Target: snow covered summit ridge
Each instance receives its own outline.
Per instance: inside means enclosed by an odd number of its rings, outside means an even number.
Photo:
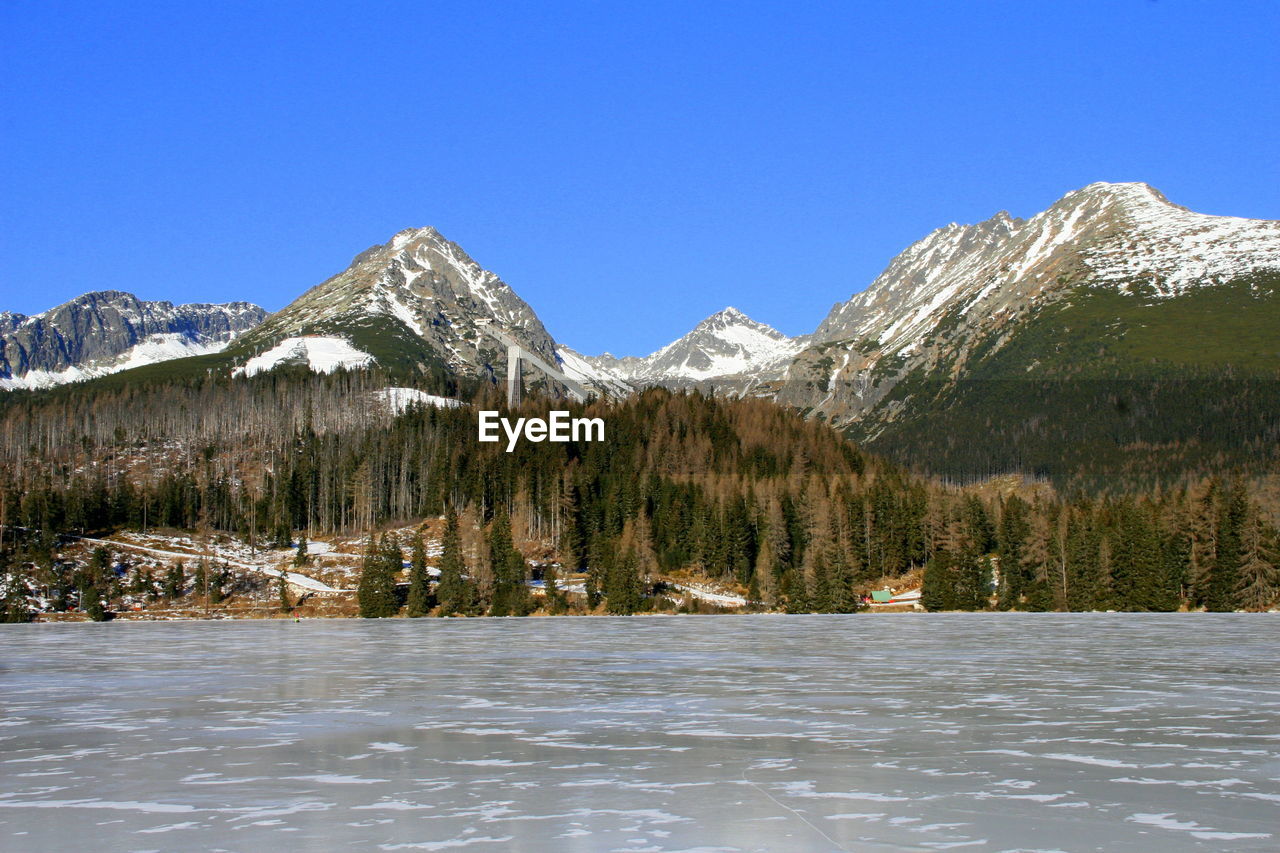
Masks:
[[[712,380],[747,377],[752,381],[781,370],[802,347],[801,339],[792,339],[768,325],[755,321],[734,307],[728,307],[702,320],[689,333],[643,358],[631,357],[618,358],[608,354],[588,358],[569,351],[577,368],[594,370],[598,377],[626,381],[638,385],[647,384],[677,386]]]

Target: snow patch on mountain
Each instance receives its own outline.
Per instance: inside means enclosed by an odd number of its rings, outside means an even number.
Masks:
[[[389,387],[375,392],[375,397],[390,408],[394,414],[401,414],[414,405],[441,408],[455,408],[465,405],[462,401],[430,394],[418,389],[402,387]]]
[[[100,377],[126,370],[180,358],[218,353],[227,347],[230,341],[199,342],[191,340],[179,333],[154,334],[115,358],[66,368],[60,371],[32,370],[21,376],[0,378],[0,390],[41,389]]]
[[[241,367],[236,368],[235,375],[252,376],[271,370],[283,364],[306,364],[313,372],[330,373],[340,369],[351,369],[367,366],[375,361],[372,356],[356,348],[346,338],[327,336],[289,337],[265,352],[251,358]]]

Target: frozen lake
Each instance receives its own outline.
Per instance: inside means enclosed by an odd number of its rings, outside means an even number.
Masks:
[[[1264,615],[1032,615],[978,614],[196,623],[0,625],[0,850],[258,850],[681,851],[1044,850],[1082,851],[1277,850],[1280,842],[1280,617]]]

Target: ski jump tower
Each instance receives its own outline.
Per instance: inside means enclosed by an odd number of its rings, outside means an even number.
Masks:
[[[589,395],[587,389],[576,381],[568,377],[535,354],[528,351],[488,319],[476,321],[481,330],[507,348],[507,406],[513,408],[521,403],[521,361],[527,362],[552,379],[562,384],[573,398],[579,402],[586,402]]]

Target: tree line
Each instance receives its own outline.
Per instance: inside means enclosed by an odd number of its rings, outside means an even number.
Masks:
[[[206,527],[239,535],[250,542],[288,544],[296,534],[368,533],[370,579],[403,562],[402,543],[380,541],[377,529],[436,516],[452,517],[438,583],[426,581],[426,560],[409,559],[412,605],[396,596],[396,611],[517,614],[529,612],[526,554],[543,545],[555,552],[561,575],[583,576],[588,601],[617,613],[650,607],[665,576],[685,572],[735,586],[758,607],[797,612],[852,612],[869,588],[924,580],[924,604],[931,609],[1260,609],[1273,605],[1280,590],[1274,508],[1246,479],[1204,478],[1179,487],[1110,495],[996,495],[926,479],[858,448],[831,428],[765,401],[651,390],[619,402],[555,405],[606,422],[605,442],[521,443],[509,454],[502,445],[477,443],[474,408],[414,407],[399,417],[369,412],[369,377],[281,374],[247,389],[233,382],[194,382],[158,391],[165,403],[253,409],[256,426],[201,432],[182,442],[113,414],[93,393],[28,399],[1,412],[7,450],[0,457],[0,526],[73,534],[129,529]],[[57,436],[49,461],[16,451]],[[478,387],[473,399],[478,406],[501,408],[492,388]],[[545,416],[550,402],[532,399],[513,415]],[[372,597],[371,613],[389,608],[385,579]],[[545,607],[564,602],[552,573]],[[316,414],[323,400],[347,415]],[[1,538],[11,565],[25,561]],[[150,411],[144,394],[136,410]]]

